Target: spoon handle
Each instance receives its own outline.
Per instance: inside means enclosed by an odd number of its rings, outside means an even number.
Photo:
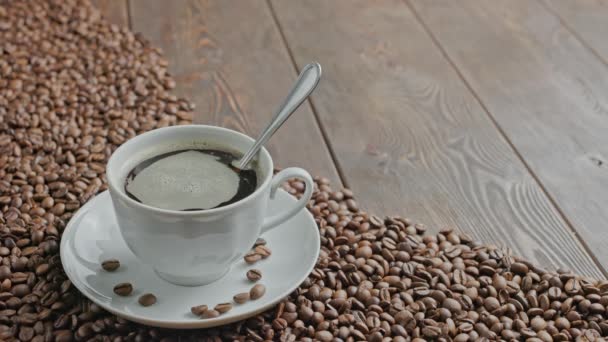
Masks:
[[[259,150],[276,131],[304,101],[314,90],[320,79],[322,71],[320,64],[315,62],[306,65],[302,70],[298,78],[284,102],[279,108],[266,128],[262,132],[255,143],[239,161],[237,167],[240,169],[244,169],[250,161],[257,153]]]

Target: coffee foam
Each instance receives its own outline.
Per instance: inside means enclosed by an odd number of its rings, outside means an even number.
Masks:
[[[183,210],[196,208],[203,209],[213,208],[231,199],[237,193],[239,185],[239,177],[229,166],[221,162],[218,157],[196,151],[185,151],[158,160],[148,166],[138,173],[136,177],[129,182],[128,187],[129,192],[145,203],[152,206],[172,210]]]

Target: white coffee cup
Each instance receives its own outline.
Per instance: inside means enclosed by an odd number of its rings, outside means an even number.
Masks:
[[[174,284],[193,286],[213,282],[227,273],[234,262],[244,256],[260,235],[286,221],[304,208],[311,196],[314,184],[311,176],[304,169],[292,167],[285,169],[273,176],[273,161],[267,150],[262,148],[257,158],[258,186],[253,193],[239,201],[223,207],[197,211],[179,211],[157,208],[135,201],[125,193],[124,182],[129,172],[144,160],[168,152],[185,149],[217,148],[242,154],[254,143],[254,139],[232,130],[213,126],[199,125],[188,125],[162,128],[150,131],[131,139],[118,148],[112,155],[107,165],[106,175],[115,212],[122,236],[133,253],[143,262],[152,266],[160,277]],[[277,213],[267,212],[268,203],[282,183],[291,178],[298,178],[304,181],[306,186],[304,195],[288,211]]]

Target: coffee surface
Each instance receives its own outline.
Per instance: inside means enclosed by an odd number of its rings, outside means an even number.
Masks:
[[[236,202],[254,192],[257,185],[257,176],[254,169],[238,171],[231,167],[230,163],[238,158],[229,152],[212,149],[189,149],[165,153],[151,158],[144,161],[131,170],[126,179],[124,187],[128,196],[141,203],[163,209],[187,211],[211,209],[227,205]]]

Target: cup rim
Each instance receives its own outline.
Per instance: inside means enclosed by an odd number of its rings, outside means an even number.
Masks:
[[[157,134],[161,131],[176,130],[192,127],[216,130],[227,134],[231,134],[239,136],[248,140],[253,144],[256,140],[240,132],[218,126],[198,124],[187,124],[189,125],[170,126],[154,129],[141,134],[134,137],[122,144],[112,153],[106,165],[106,171],[107,183],[110,191],[118,196],[128,204],[136,207],[140,209],[148,210],[163,214],[179,216],[197,216],[204,215],[219,214],[239,208],[259,195],[269,184],[272,178],[274,167],[272,157],[265,147],[262,146],[259,153],[264,154],[269,162],[269,168],[267,173],[264,177],[263,182],[257,187],[255,191],[240,200],[225,206],[209,209],[186,211],[174,210],[159,208],[135,201],[118,188],[112,181],[113,177],[109,177],[110,169],[114,157],[124,149],[123,147],[134,143],[142,137],[149,136]]]

